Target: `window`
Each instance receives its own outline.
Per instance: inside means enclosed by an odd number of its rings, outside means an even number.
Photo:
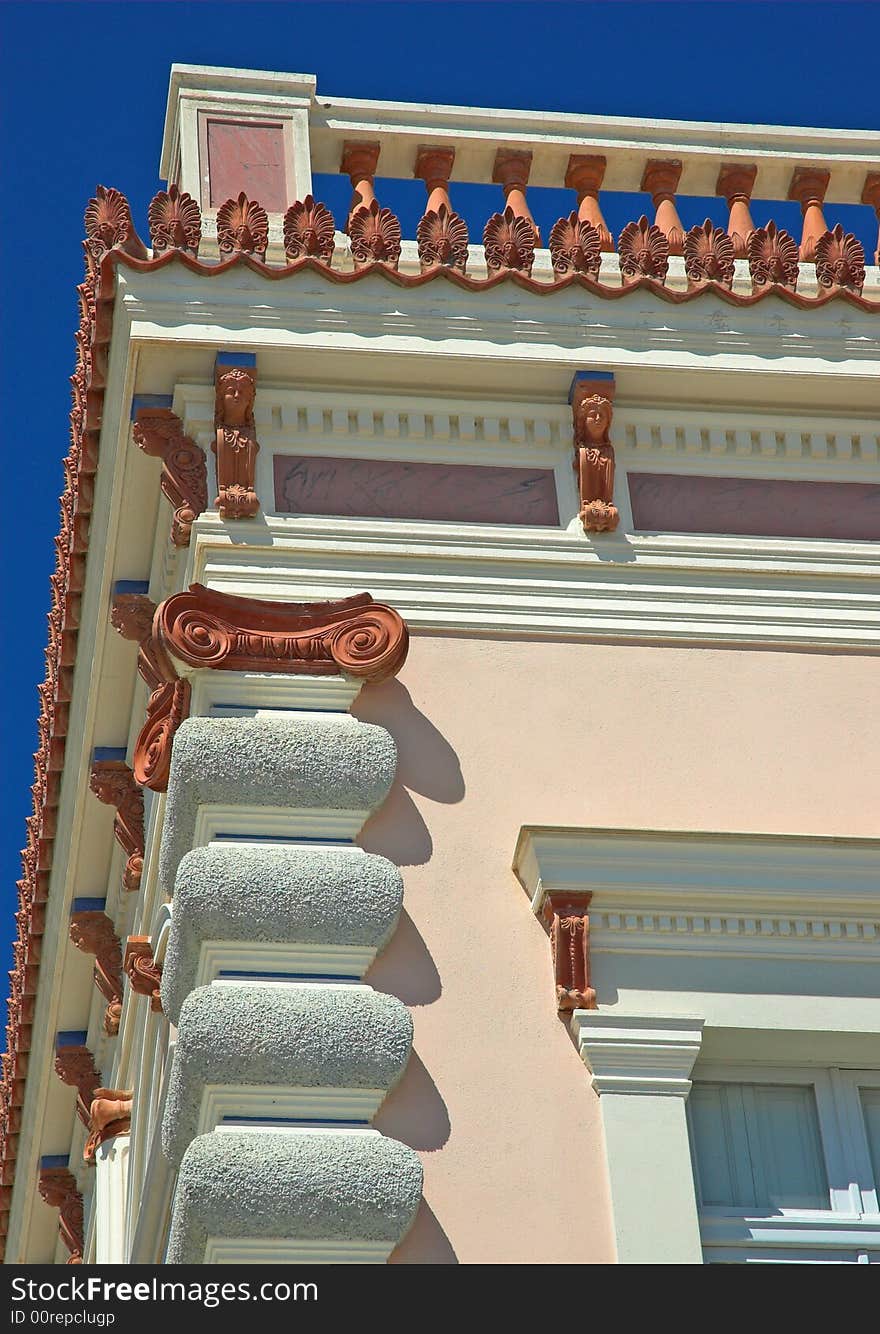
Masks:
[[[688,1101],[688,1117],[702,1240],[706,1263],[880,1263],[880,1072],[800,1068],[711,1067],[699,1066]]]

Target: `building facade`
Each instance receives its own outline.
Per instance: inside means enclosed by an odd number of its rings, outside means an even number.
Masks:
[[[836,204],[880,209],[880,133],[629,120],[327,99],[311,76],[174,66],[157,194],[141,239],[124,195],[102,187],[88,206],[77,360],[34,789],[20,893],[2,1095],[3,1217],[8,1263],[618,1263],[878,1262],[880,1258],[880,914],[877,849],[880,478],[880,282],[877,259],[835,221]],[[424,214],[410,239],[383,200],[383,180],[423,180]],[[497,201],[480,238],[454,209],[457,182],[496,185]],[[602,216],[607,192],[644,192],[651,203],[613,239]],[[538,190],[566,186],[571,209],[542,239],[529,210]],[[312,174],[349,175],[352,209],[336,220],[313,195]],[[726,228],[692,217],[692,200],[717,194],[730,206]],[[795,199],[804,218],[797,236],[773,223],[773,202]]]

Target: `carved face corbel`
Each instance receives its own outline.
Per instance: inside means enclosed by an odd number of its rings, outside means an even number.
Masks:
[[[609,440],[612,421],[614,381],[584,379],[576,383],[572,398],[575,455],[573,461],[578,480],[580,504],[579,515],[586,533],[614,532],[619,523],[619,512],[613,502],[615,467],[614,449]]]

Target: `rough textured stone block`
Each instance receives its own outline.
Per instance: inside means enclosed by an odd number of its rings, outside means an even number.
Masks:
[[[396,998],[376,992],[369,987],[298,984],[217,984],[199,987],[186,998],[180,1013],[177,1044],[162,1127],[163,1150],[170,1160],[177,1163],[196,1134],[205,1090],[211,1086],[242,1085],[281,1089],[389,1089],[397,1083],[407,1065],[412,1039],[412,1019],[406,1007]]]
[[[174,1204],[167,1264],[202,1263],[208,1237],[321,1240],[386,1241],[389,1251],[403,1238],[415,1216],[422,1190],[422,1166],[416,1154],[404,1144],[379,1135],[362,1133],[226,1132],[201,1135],[190,1144],[181,1164]]]

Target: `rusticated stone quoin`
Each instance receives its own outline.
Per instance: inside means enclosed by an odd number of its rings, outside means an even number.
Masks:
[[[546,897],[541,914],[550,934],[557,1009],[564,1012],[596,1008],[596,991],[591,985],[589,926],[588,910],[591,898],[589,894],[551,894]]]
[[[69,929],[70,940],[77,949],[95,956],[94,983],[107,1002],[104,1024],[105,1032],[112,1036],[118,1032],[122,1006],[121,947],[111,919],[104,912],[96,910],[87,910],[71,913]]]
[[[151,939],[145,936],[131,936],[127,939],[123,963],[123,970],[128,978],[132,991],[137,994],[149,997],[151,1010],[159,1014],[162,1010],[160,991],[162,974],[162,967],[154,960]]]
[[[185,433],[180,418],[168,408],[139,408],[132,433],[135,443],[146,455],[162,459],[161,489],[174,508],[170,540],[177,546],[189,545],[193,521],[207,508],[207,470],[205,452]]]
[[[81,1264],[83,1257],[83,1224],[84,1214],[82,1197],[77,1187],[75,1178],[68,1168],[64,1167],[40,1168],[38,1183],[39,1193],[46,1204],[59,1210],[59,1228],[61,1239],[69,1253],[68,1264]]]
[[[255,489],[256,458],[259,448],[255,432],[254,411],[256,388],[256,370],[251,367],[222,365],[218,363],[215,372],[215,437],[213,448],[216,458],[218,495],[214,503],[224,520],[237,520],[253,517],[261,505]]]
[[[95,1090],[95,1094],[89,1109],[89,1134],[83,1150],[83,1158],[86,1163],[92,1164],[99,1146],[108,1139],[120,1134],[130,1133],[133,1104],[133,1092],[102,1087]]]
[[[139,888],[143,869],[144,843],[143,796],[131,768],[123,761],[95,761],[91,768],[90,789],[102,803],[115,807],[114,835],[128,858],[123,876],[123,886],[132,893]]]
[[[614,531],[619,523],[619,513],[613,502],[615,467],[614,449],[610,442],[610,430],[613,412],[614,381],[595,379],[576,380],[572,394],[572,406],[575,450],[574,465],[578,480],[580,503],[580,519],[587,534]]]

